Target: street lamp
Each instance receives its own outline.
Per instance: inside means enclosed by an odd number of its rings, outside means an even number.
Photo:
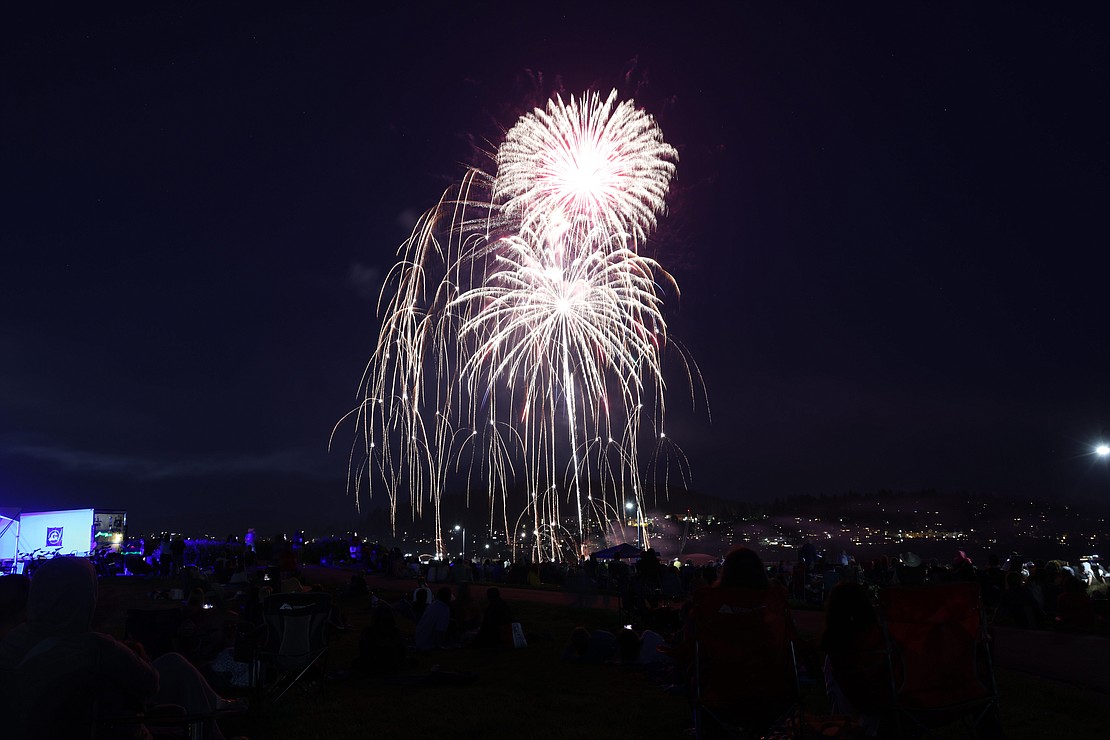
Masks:
[[[643,523],[641,511],[638,504],[634,504],[633,502],[626,502],[626,508],[630,513],[635,508],[636,516],[636,520],[637,546],[641,548],[643,547],[643,534],[641,528]]]
[[[465,561],[465,551],[466,531],[464,526],[459,525],[455,525],[454,530],[459,533],[461,529],[461,534],[462,554]]]
[[[1095,450],[1096,454],[1101,457],[1105,457],[1110,456],[1110,446],[1106,443],[1101,443],[1096,446]]]

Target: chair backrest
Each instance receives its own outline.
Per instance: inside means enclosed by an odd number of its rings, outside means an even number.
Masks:
[[[141,643],[152,660],[164,654],[175,650],[175,642],[181,623],[181,610],[177,607],[157,609],[127,609],[124,630],[125,637]]]
[[[332,595],[324,593],[290,593],[272,595],[266,598],[263,605],[263,618],[267,633],[263,652],[275,657],[280,663],[291,664],[311,662],[319,652],[325,649],[327,644],[327,624],[332,602]]]
[[[769,709],[794,702],[798,695],[798,690],[793,647],[793,629],[786,592],[780,588],[750,589],[707,587],[694,592],[691,617],[694,621],[695,659],[695,689],[699,702],[709,706],[747,707]]]
[[[5,691],[14,713],[6,719],[4,736],[29,740],[40,738],[90,738],[94,735],[98,696],[96,688],[98,662],[95,649],[65,640],[46,649],[34,650],[6,676]]]
[[[894,696],[900,705],[917,709],[941,709],[989,699],[996,694],[986,639],[985,621],[979,584],[971,582],[955,582],[923,587],[888,587],[880,593],[880,613],[890,652]]]

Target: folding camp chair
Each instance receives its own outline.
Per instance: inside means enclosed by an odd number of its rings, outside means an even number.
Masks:
[[[97,722],[98,732],[94,737],[131,737],[136,735],[136,725],[143,725],[154,740],[204,740],[211,737],[213,727],[218,719],[231,716],[234,712],[220,710],[211,712],[197,713],[189,713],[180,705],[156,705],[145,708],[144,712],[104,717]]]
[[[960,721],[979,737],[998,735],[998,697],[992,665],[981,593],[978,583],[959,582],[925,587],[888,587],[880,593],[880,615],[886,639],[899,736],[910,730],[914,736]]]
[[[107,676],[95,644],[67,639],[48,638],[29,652],[20,663],[4,673],[6,700],[5,707],[11,710],[5,720],[3,737],[27,740],[51,740],[58,738],[78,740],[102,737],[132,736],[135,726],[142,725],[156,738],[168,737],[202,740],[208,726],[227,713],[217,712],[190,715],[178,705],[151,705],[143,711],[126,711],[123,707],[112,709],[113,702],[105,702],[104,684],[111,686],[111,676]]]
[[[693,686],[696,736],[700,739],[721,735],[740,738],[758,737],[775,728],[788,736],[801,728],[801,709],[793,642],[793,630],[786,593],[783,589],[741,589],[710,587],[695,591],[690,617],[693,621],[694,657]]]
[[[256,654],[255,669],[252,677],[256,688],[260,689],[265,699],[277,701],[315,667],[322,669],[327,649],[327,624],[332,602],[332,595],[324,593],[291,593],[268,596],[263,605],[263,624],[264,636]]]
[[[94,738],[96,718],[99,710],[97,693],[90,688],[97,679],[98,655],[93,645],[75,649],[56,638],[47,638],[27,654],[21,662],[2,674],[5,695],[0,703],[5,709],[4,736],[29,740],[56,738]]]

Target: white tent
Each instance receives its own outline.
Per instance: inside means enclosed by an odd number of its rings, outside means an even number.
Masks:
[[[19,528],[19,521],[0,514],[0,561],[14,560],[15,558]]]

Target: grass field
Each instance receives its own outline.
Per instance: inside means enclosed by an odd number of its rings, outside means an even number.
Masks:
[[[524,625],[531,641],[527,648],[497,653],[460,649],[415,654],[414,664],[400,675],[382,679],[353,677],[345,673],[356,653],[358,632],[370,616],[364,605],[350,604],[343,610],[350,628],[329,647],[328,670],[334,677],[318,681],[307,691],[294,690],[275,706],[230,719],[224,727],[226,734],[242,734],[256,740],[371,738],[471,738],[540,740],[572,738],[618,740],[624,738],[684,738],[693,723],[685,697],[667,692],[638,670],[612,665],[592,666],[562,662],[560,656],[575,626],[616,628],[618,614],[613,610],[564,607],[510,600],[516,619]],[[1108,697],[1011,671],[996,671],[1003,702],[1002,717],[1008,739],[1016,740],[1052,737],[1105,738]],[[125,609],[153,605],[146,593],[160,586],[157,582],[122,580],[103,584],[95,628],[121,638]],[[830,711],[821,685],[815,681],[805,684],[806,711],[820,715]],[[377,590],[380,598],[397,599],[410,584],[397,580],[395,587]],[[432,672],[462,674],[469,679],[459,683],[430,680]],[[328,588],[344,582],[347,575],[338,570]],[[962,737],[957,730],[941,737]]]

